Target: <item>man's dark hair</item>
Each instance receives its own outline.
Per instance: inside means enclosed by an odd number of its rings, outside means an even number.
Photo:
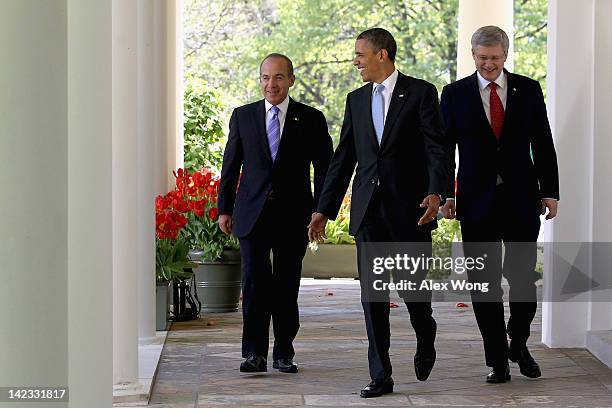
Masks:
[[[261,61],[260,66],[260,74],[261,72],[261,68],[263,64],[267,59],[272,58],[280,58],[285,60],[287,64],[288,68],[288,73],[290,77],[294,74],[292,61],[285,55],[278,53],[272,53],[270,54],[269,54]]]
[[[368,41],[377,51],[383,49],[387,50],[388,55],[390,60],[394,61],[396,56],[397,48],[396,42],[392,35],[386,30],[382,28],[373,28],[365,31],[358,35],[357,40],[364,39]]]

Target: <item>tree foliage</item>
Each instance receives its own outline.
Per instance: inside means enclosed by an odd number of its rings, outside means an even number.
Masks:
[[[221,104],[219,96],[202,84],[197,84],[197,81],[192,81],[185,87],[184,102],[184,168],[191,172],[197,171],[202,167],[208,168],[218,173],[221,167],[224,132],[224,110]]]
[[[377,26],[385,28],[393,34],[398,44],[396,63],[399,70],[409,75],[425,79],[435,84],[439,90],[446,84],[456,80],[458,0],[185,0],[185,65],[187,73],[206,82],[210,88],[221,93],[223,105],[230,107],[238,106],[261,98],[258,83],[258,69],[262,58],[270,52],[280,52],[290,57],[294,63],[296,82],[290,93],[293,98],[320,109],[326,116],[332,137],[337,140],[347,93],[362,85],[358,72],[351,64],[354,53],[354,39],[363,30]],[[515,0],[515,61],[516,71],[542,81],[546,72],[546,0]]]
[[[515,29],[514,40],[515,56],[514,71],[519,74],[525,75],[539,81],[545,92],[546,90],[547,54],[547,17],[548,0],[514,0],[514,25]]]
[[[326,116],[332,137],[337,138],[342,120],[345,99],[348,92],[362,85],[358,72],[351,64],[354,53],[354,39],[362,30],[376,26],[386,27],[394,36],[398,44],[396,63],[399,69],[406,74],[426,79],[440,87],[456,78],[457,0],[272,0],[245,1],[239,0],[186,0],[185,64],[187,72],[205,81],[212,88],[222,91],[224,103],[234,107],[261,98],[257,83],[259,64],[264,56],[274,51],[288,55],[294,62],[296,83],[290,94],[293,98],[322,110]]]

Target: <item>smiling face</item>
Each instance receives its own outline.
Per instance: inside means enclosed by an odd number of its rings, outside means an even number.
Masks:
[[[363,82],[372,82],[381,83],[384,81],[385,77],[384,63],[386,50],[382,49],[377,51],[366,39],[357,39],[355,46],[355,57],[352,64],[359,69]]]
[[[289,88],[293,86],[295,79],[294,75],[289,74],[289,67],[287,62],[285,59],[278,57],[269,57],[262,63],[260,71],[260,85],[263,96],[267,101],[273,105],[277,105],[283,102],[287,96]]]
[[[502,44],[497,44],[492,46],[487,46],[479,45],[472,49],[472,54],[476,68],[482,77],[489,81],[493,81],[498,78],[502,71],[507,57]]]

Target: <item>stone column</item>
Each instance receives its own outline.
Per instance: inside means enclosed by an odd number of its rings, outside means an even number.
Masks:
[[[112,150],[112,4],[111,0],[68,0],[67,24],[68,60],[68,315],[68,363],[69,367],[70,407],[108,408],[112,403],[113,363],[113,301]],[[51,331],[39,338],[45,342],[56,337]],[[46,160],[59,160],[45,153]],[[27,351],[34,359],[33,347]],[[42,350],[52,350],[46,343]],[[31,28],[39,26],[28,21]],[[47,84],[54,83],[46,77]]]
[[[154,186],[155,194],[162,194],[173,188],[174,182],[172,171],[183,165],[183,118],[182,23],[182,12],[183,4],[182,0],[171,1],[159,0],[151,0],[154,5],[154,41],[156,45],[153,53],[154,65],[154,77],[158,81],[153,90],[154,94],[154,109],[156,113],[154,130],[155,134],[154,159],[155,175]]]
[[[141,343],[146,342],[155,336],[155,248],[154,233],[155,229],[154,208],[154,184],[155,172],[163,169],[155,169],[154,150],[155,143],[154,120],[156,113],[154,109],[154,88],[159,87],[159,83],[154,76],[154,69],[153,48],[156,46],[154,42],[154,4],[149,0],[138,0],[137,35],[137,104],[138,108],[137,141],[137,216],[138,220],[137,231],[138,307],[139,339]]]
[[[168,106],[167,110],[168,116],[168,133],[169,147],[168,164],[175,169],[183,166],[183,40],[182,36],[183,14],[183,0],[175,0],[177,1],[165,2],[166,8],[166,37],[167,56],[166,60],[167,68],[167,87]],[[174,180],[170,181],[174,184]]]
[[[67,82],[66,1],[3,1],[0,16],[0,48],[3,52],[0,67],[0,169],[0,233],[2,237],[0,248],[0,309],[2,313],[0,328],[0,382],[3,386],[68,385],[68,265],[67,260],[68,248],[68,105]]]
[[[609,13],[612,9],[610,2],[603,0],[590,0],[577,3],[570,0],[551,0],[549,4],[548,69],[548,108],[559,161],[561,189],[558,218],[545,226],[545,241],[585,243],[598,242],[612,242],[612,234],[607,226],[612,218],[612,210],[604,204],[612,200],[612,188],[608,180],[612,170],[609,160],[609,153],[612,148],[612,141],[609,136],[612,131],[612,120],[609,114],[609,105],[612,100],[609,91],[612,81],[612,74],[604,67],[612,61],[611,47],[612,32],[601,13]],[[610,302],[602,302],[600,294],[594,292],[590,302],[566,302],[544,303],[542,320],[543,342],[551,347],[582,347],[586,346],[588,331],[612,329],[612,307]],[[545,255],[544,270],[545,290],[551,290],[545,285],[552,280],[556,269],[562,267],[549,253]],[[583,273],[592,274],[591,266],[587,265]]]
[[[137,5],[136,1],[112,0],[112,79],[112,174],[113,192],[112,196],[113,224],[113,384],[127,384],[138,381],[138,316],[137,281],[138,256],[137,247],[138,233],[137,182],[138,168],[136,163],[138,131],[137,86],[138,82],[137,67]]]

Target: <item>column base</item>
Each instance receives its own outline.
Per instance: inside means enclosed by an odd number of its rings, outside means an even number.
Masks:
[[[147,341],[141,339],[138,349],[139,381],[120,383],[113,385],[113,407],[147,406],[150,398],[153,385],[158,369],[162,351],[168,332],[166,331],[157,331],[155,337]]]
[[[586,348],[598,359],[612,369],[612,330],[600,330],[598,331],[588,331],[586,338]]]

